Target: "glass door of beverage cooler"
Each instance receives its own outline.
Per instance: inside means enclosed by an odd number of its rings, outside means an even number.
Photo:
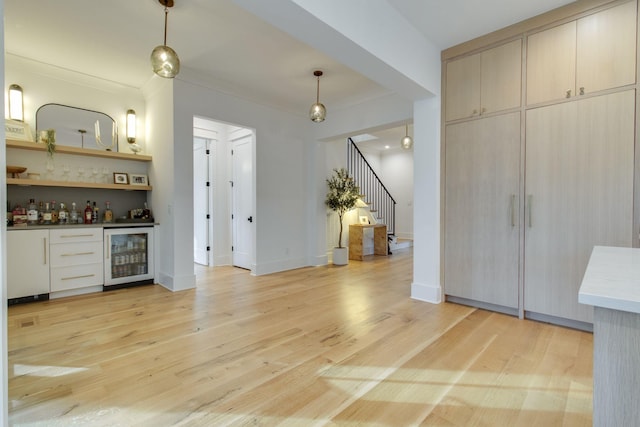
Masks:
[[[124,284],[136,284],[153,283],[154,274],[153,257],[153,227],[135,227],[133,228],[105,229],[105,286],[110,286]]]

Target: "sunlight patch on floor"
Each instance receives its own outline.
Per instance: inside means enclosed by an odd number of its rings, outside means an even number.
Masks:
[[[59,377],[87,371],[89,369],[87,368],[56,366],[43,366],[35,365],[13,364],[13,370],[14,376],[25,376],[23,375],[46,377]]]

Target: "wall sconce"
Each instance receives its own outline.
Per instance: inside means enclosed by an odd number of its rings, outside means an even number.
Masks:
[[[316,102],[312,105],[310,109],[309,116],[312,121],[317,123],[325,120],[326,116],[326,109],[324,105],[319,102],[319,82],[320,78],[323,74],[323,72],[319,70],[315,70],[313,74],[317,79],[317,95]]]
[[[136,137],[136,112],[132,109],[128,109],[126,115],[126,138],[129,143],[135,143]]]
[[[11,84],[9,87],[9,97],[8,101],[9,109],[9,117],[11,120],[24,121],[24,113],[23,94],[23,90],[19,85],[15,84]]]
[[[164,43],[154,48],[151,54],[151,62],[154,73],[163,78],[173,78],[180,72],[180,61],[176,52],[166,44],[167,33],[168,8],[175,6],[174,5],[174,0],[158,0],[160,4],[164,6],[165,15],[164,32]]]
[[[408,124],[406,124],[405,127],[405,137],[402,138],[401,143],[401,147],[406,150],[407,150],[411,149],[413,145],[413,141],[411,137],[408,134]]]

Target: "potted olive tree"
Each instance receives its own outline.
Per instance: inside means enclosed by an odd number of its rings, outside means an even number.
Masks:
[[[333,263],[337,265],[346,265],[348,262],[348,248],[342,246],[343,220],[344,214],[355,207],[359,196],[359,188],[355,184],[353,179],[345,168],[335,169],[332,177],[326,180],[329,190],[326,196],[325,204],[329,208],[337,213],[339,218],[340,228],[338,239],[338,246],[333,249]]]

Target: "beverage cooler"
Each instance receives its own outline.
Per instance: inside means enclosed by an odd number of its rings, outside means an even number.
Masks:
[[[153,227],[134,227],[130,228],[104,228],[105,255],[104,270],[105,289],[111,286],[118,287],[141,284],[152,284],[154,279],[153,240]]]

